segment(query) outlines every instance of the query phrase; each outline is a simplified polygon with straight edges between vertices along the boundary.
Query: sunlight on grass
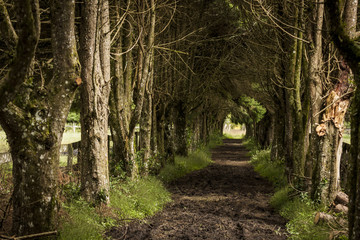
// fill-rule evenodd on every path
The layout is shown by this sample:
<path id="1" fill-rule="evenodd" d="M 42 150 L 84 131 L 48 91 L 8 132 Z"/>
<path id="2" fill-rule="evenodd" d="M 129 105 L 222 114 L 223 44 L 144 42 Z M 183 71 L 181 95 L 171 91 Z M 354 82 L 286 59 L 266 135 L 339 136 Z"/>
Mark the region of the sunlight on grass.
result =
<path id="1" fill-rule="evenodd" d="M 101 234 L 105 229 L 101 222 L 100 216 L 96 213 L 95 208 L 92 207 L 84 201 L 75 201 L 70 204 L 65 204 L 63 207 L 64 212 L 64 216 L 61 222 L 60 231 L 60 235 L 59 239 L 64 240 L 71 240 L 75 239 L 82 240 L 99 240 L 103 239 L 102 234 Z"/>
<path id="2" fill-rule="evenodd" d="M 65 155 L 61 155 L 63 156 L 60 156 L 60 160 L 59 165 L 60 167 L 64 167 L 67 166 L 67 158 L 69 158 Z M 77 158 L 75 155 L 73 158 L 73 164 L 77 164 Z"/>
<path id="3" fill-rule="evenodd" d="M 9 144 L 8 146 L 6 135 L 4 131 L 0 131 L 0 153 L 7 152 L 9 151 Z"/>
<path id="4" fill-rule="evenodd" d="M 177 156 L 175 158 L 175 164 L 168 164 L 160 171 L 159 176 L 160 179 L 165 182 L 170 182 L 191 172 L 197 170 L 201 169 L 205 167 L 211 163 L 212 161 L 208 152 L 203 150 L 199 150 L 192 153 L 187 157 L 183 157 Z"/>
<path id="5" fill-rule="evenodd" d="M 350 134 L 344 134 L 343 137 L 343 142 L 348 143 L 346 144 L 350 144 L 351 140 L 351 138 Z"/>
<path id="6" fill-rule="evenodd" d="M 246 132 L 242 130 L 238 129 L 233 129 L 229 130 L 225 130 L 223 134 L 225 138 L 232 139 L 242 139 L 245 135 Z"/>
<path id="7" fill-rule="evenodd" d="M 111 180 L 110 202 L 110 206 L 101 206 L 95 208 L 81 199 L 75 200 L 63 204 L 62 215 L 60 222 L 60 239 L 67 240 L 90 240 L 104 239 L 103 235 L 105 231 L 121 222 L 125 219 L 142 219 L 152 215 L 163 208 L 165 204 L 171 201 L 170 193 L 166 189 L 160 180 L 155 177 L 147 177 L 135 181 L 129 180 L 123 181 L 115 179 Z M 77 194 L 79 188 L 75 185 L 66 190 L 71 194 Z"/>
<path id="8" fill-rule="evenodd" d="M 160 180 L 154 177 L 148 177 L 135 181 L 129 180 L 123 183 L 119 184 L 113 182 L 110 197 L 111 207 L 114 208 L 117 215 L 120 219 L 142 219 L 152 215 L 156 212 L 162 209 L 165 204 L 171 201 L 170 193 L 166 189 Z"/>
<path id="9" fill-rule="evenodd" d="M 69 144 L 75 142 L 77 142 L 81 140 L 81 132 L 66 131 L 63 135 L 62 144 Z"/>

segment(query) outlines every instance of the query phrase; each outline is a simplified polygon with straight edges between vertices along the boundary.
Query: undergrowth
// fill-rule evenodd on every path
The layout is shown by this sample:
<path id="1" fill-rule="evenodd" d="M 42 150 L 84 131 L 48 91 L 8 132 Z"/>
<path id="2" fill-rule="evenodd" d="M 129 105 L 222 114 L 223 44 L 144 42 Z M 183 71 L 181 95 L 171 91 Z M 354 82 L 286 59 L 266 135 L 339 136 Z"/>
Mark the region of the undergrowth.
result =
<path id="1" fill-rule="evenodd" d="M 63 204 L 63 210 L 60 229 L 60 239 L 85 239 L 103 239 L 102 233 L 113 226 L 117 225 L 125 220 L 138 219 L 142 219 L 153 214 L 164 206 L 167 202 L 171 201 L 170 194 L 159 180 L 154 177 L 147 177 L 134 181 L 128 180 L 120 182 L 113 179 L 110 194 L 110 206 L 101 205 L 95 208 L 87 203 L 79 197 L 80 195 L 74 193 L 79 189 L 74 186 L 67 189 L 76 198 L 68 202 Z"/>
<path id="2" fill-rule="evenodd" d="M 209 165 L 212 161 L 211 158 L 210 149 L 222 144 L 222 137 L 219 135 L 211 135 L 208 145 L 200 147 L 199 149 L 191 153 L 186 157 L 176 156 L 174 164 L 168 164 L 164 166 L 161 170 L 158 176 L 162 181 L 166 183 L 170 182 L 187 174 L 193 171 L 202 169 Z"/>
<path id="3" fill-rule="evenodd" d="M 188 157 L 175 156 L 175 164 L 170 164 L 165 166 L 157 177 L 151 176 L 139 179 L 134 181 L 130 180 L 112 179 L 111 183 L 110 200 L 110 206 L 103 205 L 96 207 L 90 205 L 80 198 L 80 190 L 79 185 L 70 180 L 62 186 L 62 194 L 67 199 L 72 199 L 64 202 L 60 219 L 60 239 L 95 240 L 104 238 L 103 234 L 112 227 L 131 220 L 142 219 L 152 215 L 163 208 L 165 204 L 171 201 L 170 193 L 164 187 L 163 182 L 168 182 L 185 175 L 191 171 L 198 170 L 205 167 L 211 163 L 210 153 L 210 149 L 220 144 L 222 140 L 220 136 L 215 135 L 211 137 L 208 145 L 190 153 Z"/>
<path id="4" fill-rule="evenodd" d="M 165 182 L 170 182 L 187 174 L 193 171 L 201 169 L 205 167 L 211 163 L 212 162 L 210 156 L 210 154 L 204 150 L 198 150 L 192 153 L 187 157 L 176 156 L 175 159 L 175 163 L 173 164 L 169 164 L 165 165 L 163 169 L 160 171 L 159 176 L 160 179 Z"/>
<path id="5" fill-rule="evenodd" d="M 156 211 L 161 210 L 166 203 L 171 201 L 170 194 L 163 185 L 160 180 L 154 177 L 148 177 L 137 181 L 133 181 L 129 180 L 124 183 L 120 184 L 114 184 L 111 193 L 110 202 L 111 202 L 110 206 L 114 208 L 117 215 L 121 220 L 128 219 L 142 219 L 148 216 L 153 215 Z"/>
<path id="6" fill-rule="evenodd" d="M 328 225 L 315 225 L 314 222 L 315 213 L 319 211 L 325 211 L 325 207 L 315 203 L 308 197 L 307 193 L 296 190 L 288 185 L 286 177 L 284 164 L 283 161 L 279 160 L 272 161 L 270 155 L 270 150 L 258 150 L 257 146 L 254 140 L 246 140 L 245 144 L 251 152 L 251 162 L 258 173 L 272 182 L 275 187 L 276 191 L 271 199 L 270 203 L 284 218 L 288 219 L 288 223 L 286 225 L 289 235 L 288 239 L 297 240 L 328 240 L 329 238 L 330 229 Z"/>

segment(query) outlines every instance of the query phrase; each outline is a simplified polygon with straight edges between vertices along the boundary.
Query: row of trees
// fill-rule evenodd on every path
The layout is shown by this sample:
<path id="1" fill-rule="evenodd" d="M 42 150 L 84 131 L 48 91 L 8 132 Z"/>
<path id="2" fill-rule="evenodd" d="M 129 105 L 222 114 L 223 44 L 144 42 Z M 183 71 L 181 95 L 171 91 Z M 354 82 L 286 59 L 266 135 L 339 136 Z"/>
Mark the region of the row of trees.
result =
<path id="1" fill-rule="evenodd" d="M 237 32 L 239 16 L 225 1 L 115 0 L 87 0 L 76 4 L 74 0 L 26 0 L 22 1 L 0 0 L 0 46 L 1 50 L 0 93 L 0 123 L 7 135 L 13 161 L 13 233 L 23 235 L 52 230 L 55 226 L 56 212 L 59 207 L 58 192 L 59 151 L 66 120 L 75 95 L 80 91 L 81 133 L 81 148 L 79 159 L 81 174 L 81 191 L 84 199 L 94 204 L 109 203 L 109 175 L 126 175 L 134 179 L 158 170 L 158 166 L 174 161 L 174 154 L 184 155 L 201 144 L 206 143 L 212 133 L 221 131 L 224 120 L 229 110 L 230 95 L 227 91 L 231 72 L 224 72 L 236 43 L 230 37 Z M 135 150 L 135 130 L 138 125 L 140 129 L 140 152 Z M 113 156 L 108 156 L 108 134 L 110 130 L 113 143 Z"/>
<path id="2" fill-rule="evenodd" d="M 271 146 L 271 155 L 273 159 L 284 159 L 289 181 L 301 190 L 308 192 L 313 200 L 328 204 L 332 202 L 339 191 L 343 189 L 350 194 L 349 227 L 349 239 L 360 239 L 359 210 L 359 166 L 358 162 L 359 136 L 359 92 L 358 88 L 359 54 L 357 24 L 358 0 L 338 1 L 302 1 L 253 0 L 245 3 L 241 1 L 232 1 L 242 15 L 242 26 L 246 33 L 240 40 L 241 45 L 237 54 L 232 57 L 242 71 L 232 75 L 242 79 L 242 88 L 246 88 L 249 96 L 253 97 L 268 110 L 261 122 L 252 120 L 247 129 L 249 134 L 257 138 L 265 146 Z M 340 181 L 340 166 L 345 118 L 349 119 L 351 114 L 351 158 L 349 164 L 350 181 L 346 187 Z M 247 107 L 242 101 L 241 107 L 234 110 L 241 117 L 240 110 Z M 257 112 L 250 109 L 246 112 L 248 116 Z M 350 99 L 352 107 L 349 114 Z"/>
<path id="3" fill-rule="evenodd" d="M 14 191 L 13 196 L 13 231 L 19 235 L 46 231 L 53 228 L 58 201 L 57 181 L 59 150 L 66 118 L 77 90 L 80 94 L 82 136 L 80 161 L 82 194 L 86 200 L 95 204 L 100 202 L 109 203 L 109 175 L 126 175 L 134 179 L 155 172 L 163 165 L 174 160 L 174 154 L 184 155 L 209 139 L 210 134 L 221 131 L 226 116 L 230 113 L 234 121 L 245 123 L 248 135 L 254 136 L 265 146 L 271 146 L 272 159 L 284 159 L 289 180 L 303 191 L 308 191 L 314 200 L 329 204 L 341 188 L 346 188 L 350 195 L 350 239 L 359 239 L 360 231 L 357 188 L 359 173 L 357 161 L 359 120 L 357 113 L 359 106 L 358 80 L 357 13 L 358 0 L 328 1 L 327 6 L 323 1 L 293 0 L 286 1 L 270 0 L 231 1 L 227 0 L 91 0 L 78 3 L 71 1 L 25 0 L 21 3 L 10 0 L 0 0 L 0 46 L 1 50 L 0 111 L 0 124 L 7 134 L 13 160 Z M 341 186 L 339 171 L 344 123 L 351 100 L 352 150 L 349 186 Z M 113 156 L 108 156 L 108 134 L 110 130 L 113 143 Z M 138 125 L 140 129 L 140 144 L 135 146 L 135 132 Z"/>

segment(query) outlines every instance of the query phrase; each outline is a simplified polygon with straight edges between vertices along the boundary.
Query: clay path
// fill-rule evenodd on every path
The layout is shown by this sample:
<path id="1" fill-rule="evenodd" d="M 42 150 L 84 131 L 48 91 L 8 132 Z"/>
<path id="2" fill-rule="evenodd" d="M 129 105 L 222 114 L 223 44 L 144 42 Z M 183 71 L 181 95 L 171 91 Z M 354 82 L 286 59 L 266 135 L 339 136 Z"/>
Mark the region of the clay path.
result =
<path id="1" fill-rule="evenodd" d="M 133 222 L 120 228 L 114 228 L 108 234 L 114 239 L 152 239 L 156 240 L 181 239 L 208 239 L 212 240 L 219 239 L 271 240 L 286 239 L 285 225 L 286 221 L 275 212 L 269 205 L 270 196 L 273 192 L 271 185 L 257 174 L 249 163 L 249 159 L 246 155 L 247 151 L 241 144 L 241 140 L 229 140 L 224 140 L 224 145 L 212 150 L 212 158 L 215 162 L 206 168 L 192 173 L 172 183 L 168 187 L 174 201 L 153 217 L 145 221 Z"/>

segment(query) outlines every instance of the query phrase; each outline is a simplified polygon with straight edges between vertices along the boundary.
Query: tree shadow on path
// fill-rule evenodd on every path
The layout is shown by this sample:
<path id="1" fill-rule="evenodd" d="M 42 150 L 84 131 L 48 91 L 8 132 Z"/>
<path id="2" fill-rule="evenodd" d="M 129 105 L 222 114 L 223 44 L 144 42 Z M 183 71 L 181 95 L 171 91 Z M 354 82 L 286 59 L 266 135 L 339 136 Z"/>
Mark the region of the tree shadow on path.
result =
<path id="1" fill-rule="evenodd" d="M 223 240 L 227 239 L 262 240 L 279 240 L 287 238 L 285 228 L 286 220 L 281 217 L 268 205 L 273 189 L 271 184 L 255 173 L 249 161 L 245 147 L 241 145 L 241 140 L 235 139 L 225 139 L 223 145 L 213 149 L 212 154 L 213 164 L 201 170 L 193 172 L 169 184 L 168 189 L 172 194 L 173 202 L 169 204 L 160 212 L 153 217 L 141 222 L 133 222 L 121 227 L 113 228 L 107 235 L 114 239 L 152 239 L 157 240 L 174 239 L 198 239 Z"/>

